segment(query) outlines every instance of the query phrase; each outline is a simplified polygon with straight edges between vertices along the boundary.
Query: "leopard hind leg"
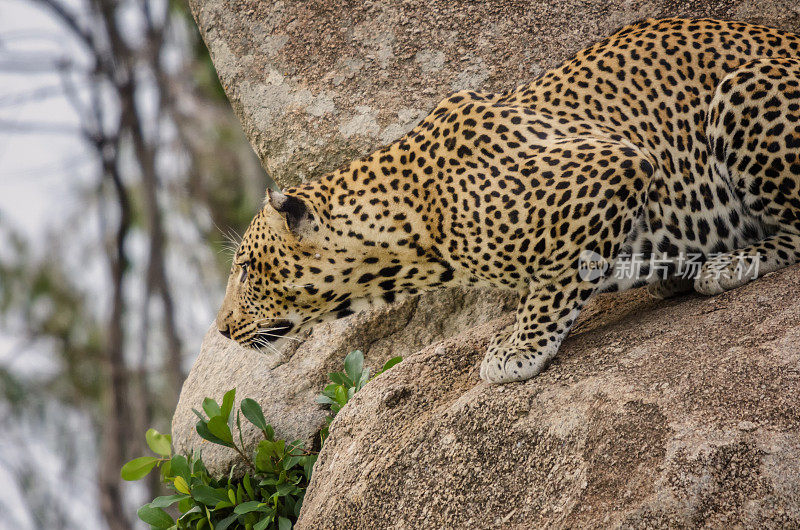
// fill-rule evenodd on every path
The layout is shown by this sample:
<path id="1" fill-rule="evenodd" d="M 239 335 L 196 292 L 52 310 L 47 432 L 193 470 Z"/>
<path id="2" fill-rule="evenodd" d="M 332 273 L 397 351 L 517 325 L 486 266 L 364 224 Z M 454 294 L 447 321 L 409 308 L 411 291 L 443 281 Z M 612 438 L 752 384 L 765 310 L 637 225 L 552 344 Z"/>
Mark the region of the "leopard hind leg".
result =
<path id="1" fill-rule="evenodd" d="M 711 295 L 735 288 L 763 275 L 800 261 L 800 60 L 784 58 L 770 58 L 753 61 L 730 73 L 718 87 L 709 109 L 707 137 L 718 173 L 727 178 L 743 206 L 742 213 L 769 230 L 769 235 L 762 240 L 738 249 L 712 256 L 704 263 L 694 286 L 698 292 Z"/>

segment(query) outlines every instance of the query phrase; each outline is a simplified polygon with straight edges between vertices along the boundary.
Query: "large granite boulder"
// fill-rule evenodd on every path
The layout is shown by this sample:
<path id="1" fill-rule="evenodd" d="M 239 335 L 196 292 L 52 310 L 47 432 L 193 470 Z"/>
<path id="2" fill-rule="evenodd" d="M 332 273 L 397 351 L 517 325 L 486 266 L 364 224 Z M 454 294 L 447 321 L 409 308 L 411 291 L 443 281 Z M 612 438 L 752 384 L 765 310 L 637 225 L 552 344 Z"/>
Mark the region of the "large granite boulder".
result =
<path id="1" fill-rule="evenodd" d="M 800 528 L 800 347 L 800 267 L 792 267 L 712 299 L 693 296 L 666 302 L 647 301 L 634 292 L 594 303 L 605 308 L 568 338 L 552 365 L 542 374 L 526 383 L 492 386 L 479 381 L 478 364 L 497 321 L 420 351 L 365 387 L 337 416 L 316 466 L 296 529 L 499 528 Z"/>
<path id="2" fill-rule="evenodd" d="M 451 290 L 318 328 L 307 341 L 276 356 L 246 352 L 210 332 L 183 391 L 172 429 L 178 450 L 201 447 L 213 473 L 223 473 L 235 460 L 233 453 L 204 447 L 194 434 L 191 407 L 236 385 L 240 396 L 257 398 L 282 436 L 312 441 L 326 414 L 312 400 L 349 350 L 363 348 L 372 367 L 399 353 L 407 360 L 362 390 L 340 416 L 321 455 L 299 524 L 302 528 L 388 528 L 586 526 L 798 526 L 800 448 L 797 411 L 798 343 L 796 301 L 800 271 L 794 268 L 715 299 L 691 297 L 667 302 L 648 301 L 640 291 L 595 300 L 550 370 L 528 383 L 494 387 L 480 383 L 476 368 L 489 334 L 504 323 L 514 299 Z M 455 2 L 446 0 L 362 1 L 189 0 L 226 91 L 262 163 L 282 187 L 310 179 L 403 134 L 450 91 L 465 88 L 501 90 L 526 81 L 618 27 L 641 18 L 677 15 L 741 19 L 800 32 L 800 6 L 793 0 L 607 1 L 599 0 Z"/>
<path id="3" fill-rule="evenodd" d="M 393 140 L 412 128 L 448 92 L 468 88 L 492 91 L 511 88 L 560 63 L 571 54 L 628 23 L 647 17 L 683 16 L 735 18 L 793 30 L 800 28 L 800 5 L 794 0 L 702 0 L 695 2 L 644 0 L 560 0 L 556 2 L 532 2 L 528 0 L 461 1 L 445 0 L 364 1 L 342 0 L 311 1 L 303 0 L 190 0 L 191 7 L 227 94 L 266 170 L 283 187 L 319 175 Z"/>

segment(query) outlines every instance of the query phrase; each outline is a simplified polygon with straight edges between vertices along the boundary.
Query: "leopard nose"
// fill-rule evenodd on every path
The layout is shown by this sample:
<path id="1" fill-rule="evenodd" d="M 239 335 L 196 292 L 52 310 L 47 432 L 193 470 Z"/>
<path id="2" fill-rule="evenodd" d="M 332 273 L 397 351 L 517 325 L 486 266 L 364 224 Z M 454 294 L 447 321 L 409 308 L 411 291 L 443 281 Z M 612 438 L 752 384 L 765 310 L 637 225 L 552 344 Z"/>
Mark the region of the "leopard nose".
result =
<path id="1" fill-rule="evenodd" d="M 230 330 L 229 326 L 225 326 L 224 328 L 218 328 L 219 333 L 224 337 L 228 339 L 232 338 L 231 337 Z"/>

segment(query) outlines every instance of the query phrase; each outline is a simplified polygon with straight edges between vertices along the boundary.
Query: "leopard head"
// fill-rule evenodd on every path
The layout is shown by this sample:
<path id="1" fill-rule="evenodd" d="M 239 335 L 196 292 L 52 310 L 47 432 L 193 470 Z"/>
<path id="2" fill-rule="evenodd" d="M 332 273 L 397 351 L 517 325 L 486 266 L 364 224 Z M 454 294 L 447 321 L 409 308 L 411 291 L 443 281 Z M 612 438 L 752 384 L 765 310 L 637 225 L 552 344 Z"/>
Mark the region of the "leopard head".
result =
<path id="1" fill-rule="evenodd" d="M 399 295 L 418 292 L 419 282 L 431 278 L 438 278 L 443 267 L 417 249 L 393 250 L 388 243 L 371 241 L 347 216 L 338 216 L 325 209 L 327 201 L 295 190 L 288 190 L 286 194 L 270 191 L 263 207 L 251 222 L 234 257 L 223 303 L 217 315 L 217 325 L 220 333 L 246 347 L 272 346 L 320 321 L 343 317 L 360 310 L 394 301 Z"/>
<path id="2" fill-rule="evenodd" d="M 324 302 L 316 285 L 324 279 L 322 253 L 330 254 L 315 236 L 320 231 L 317 214 L 308 202 L 300 198 L 269 191 L 263 207 L 250 223 L 234 256 L 223 302 L 216 319 L 219 332 L 245 346 L 254 347 L 262 346 L 298 331 L 303 325 L 329 309 L 329 304 Z"/>

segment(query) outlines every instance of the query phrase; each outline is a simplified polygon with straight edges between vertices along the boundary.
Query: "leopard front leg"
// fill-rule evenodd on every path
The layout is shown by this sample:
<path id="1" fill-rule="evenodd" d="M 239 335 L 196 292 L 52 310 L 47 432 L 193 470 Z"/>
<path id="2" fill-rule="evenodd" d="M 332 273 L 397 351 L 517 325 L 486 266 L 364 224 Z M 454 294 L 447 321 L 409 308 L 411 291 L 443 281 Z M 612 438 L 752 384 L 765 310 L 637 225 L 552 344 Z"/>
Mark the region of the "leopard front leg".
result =
<path id="1" fill-rule="evenodd" d="M 492 340 L 481 366 L 480 377 L 493 384 L 528 379 L 540 373 L 554 357 L 585 303 L 613 270 L 613 265 L 638 216 L 642 215 L 648 188 L 657 169 L 651 158 L 637 148 L 627 144 L 600 138 L 565 138 L 543 147 L 540 153 L 526 162 L 530 173 L 524 176 L 542 188 L 537 201 L 532 199 L 527 217 L 534 225 L 520 227 L 520 232 L 531 238 L 529 248 L 539 250 L 525 259 L 529 276 L 528 291 L 518 307 L 516 322 Z M 559 160 L 567 151 L 579 153 L 592 163 L 578 176 L 574 174 L 574 162 L 566 157 L 560 173 L 554 169 L 553 160 Z"/>
<path id="2" fill-rule="evenodd" d="M 571 328 L 585 302 L 595 292 L 596 286 L 593 282 L 583 282 L 576 278 L 574 285 L 564 285 L 560 282 L 537 286 L 521 301 L 517 311 L 516 322 L 502 331 L 492 339 L 481 365 L 480 374 L 481 378 L 490 383 L 501 383 L 525 380 L 535 376 L 545 369 L 557 352 L 563 340 Z"/>

